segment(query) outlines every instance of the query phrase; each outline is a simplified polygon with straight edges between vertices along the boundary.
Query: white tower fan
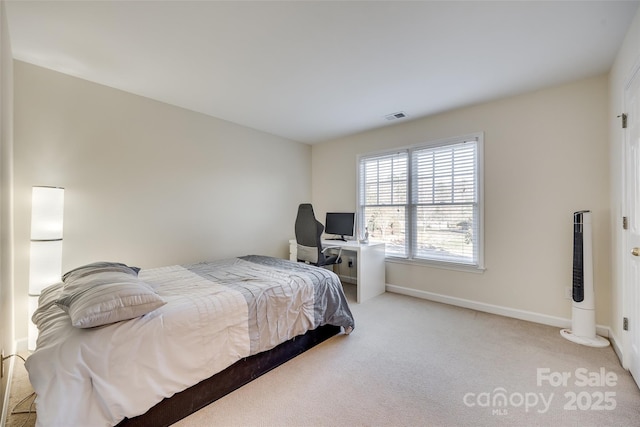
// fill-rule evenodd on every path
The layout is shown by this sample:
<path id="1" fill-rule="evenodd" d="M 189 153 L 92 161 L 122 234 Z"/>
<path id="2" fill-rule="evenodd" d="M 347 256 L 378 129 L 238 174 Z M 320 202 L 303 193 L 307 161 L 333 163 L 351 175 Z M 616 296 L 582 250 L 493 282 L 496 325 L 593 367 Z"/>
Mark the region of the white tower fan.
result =
<path id="1" fill-rule="evenodd" d="M 592 232 L 591 211 L 585 210 L 574 213 L 573 271 L 572 304 L 572 329 L 561 329 L 560 334 L 565 338 L 576 343 L 593 347 L 606 347 L 610 344 L 607 339 L 596 335 L 595 312 L 595 296 L 593 278 L 592 249 Z"/>

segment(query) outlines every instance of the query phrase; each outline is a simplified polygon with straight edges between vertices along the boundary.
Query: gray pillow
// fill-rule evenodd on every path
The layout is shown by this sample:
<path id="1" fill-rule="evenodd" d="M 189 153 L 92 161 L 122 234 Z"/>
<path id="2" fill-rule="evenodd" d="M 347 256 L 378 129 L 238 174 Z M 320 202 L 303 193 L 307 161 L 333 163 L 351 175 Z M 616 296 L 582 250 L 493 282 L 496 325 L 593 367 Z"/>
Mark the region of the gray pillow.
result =
<path id="1" fill-rule="evenodd" d="M 69 271 L 62 276 L 62 281 L 66 283 L 68 281 L 85 276 L 98 273 L 110 271 L 116 272 L 120 272 L 137 276 L 140 268 L 127 266 L 127 264 L 111 262 L 95 262 L 93 263 L 87 264 Z"/>
<path id="2" fill-rule="evenodd" d="M 87 328 L 105 325 L 142 316 L 167 303 L 154 291 L 153 287 L 139 279 L 137 275 L 139 269 L 118 263 L 108 263 L 100 262 L 86 265 L 70 271 L 63 276 L 64 287 L 55 304 L 69 314 L 73 326 L 80 328 Z"/>

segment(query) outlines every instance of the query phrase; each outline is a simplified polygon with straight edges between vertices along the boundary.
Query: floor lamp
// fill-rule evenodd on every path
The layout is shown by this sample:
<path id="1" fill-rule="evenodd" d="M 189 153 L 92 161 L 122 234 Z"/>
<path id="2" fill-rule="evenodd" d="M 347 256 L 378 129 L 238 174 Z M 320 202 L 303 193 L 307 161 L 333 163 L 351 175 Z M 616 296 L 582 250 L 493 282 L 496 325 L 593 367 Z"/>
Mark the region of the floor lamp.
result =
<path id="1" fill-rule="evenodd" d="M 63 221 L 64 195 L 64 189 L 57 187 L 34 186 L 32 190 L 32 205 L 31 230 L 29 284 L 29 315 L 28 350 L 35 350 L 38 332 L 31 319 L 32 315 L 37 307 L 40 294 L 44 288 L 61 280 Z"/>

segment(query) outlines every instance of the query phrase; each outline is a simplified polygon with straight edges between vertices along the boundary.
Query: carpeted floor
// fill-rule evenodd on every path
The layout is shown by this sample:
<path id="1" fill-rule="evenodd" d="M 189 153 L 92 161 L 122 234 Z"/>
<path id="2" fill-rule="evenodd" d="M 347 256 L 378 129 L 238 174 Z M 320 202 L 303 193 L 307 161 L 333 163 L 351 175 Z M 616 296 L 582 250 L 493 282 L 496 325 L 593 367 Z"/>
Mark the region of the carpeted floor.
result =
<path id="1" fill-rule="evenodd" d="M 19 358 L 15 358 L 14 363 L 14 369 L 12 379 L 10 395 L 8 405 L 8 414 L 5 427 L 31 427 L 35 425 L 36 414 L 35 413 L 35 405 L 31 405 L 35 399 L 23 361 Z M 27 358 L 28 352 L 20 353 L 20 357 Z"/>
<path id="2" fill-rule="evenodd" d="M 235 426 L 640 426 L 640 392 L 630 376 L 621 366 L 611 347 L 602 349 L 584 347 L 563 339 L 555 328 L 431 302 L 391 293 L 387 293 L 361 304 L 352 304 L 357 327 L 351 335 L 335 337 L 178 423 L 178 427 L 190 427 L 210 425 Z M 604 386 L 597 377 L 605 376 Z"/>
<path id="3" fill-rule="evenodd" d="M 281 366 L 176 424 L 177 427 L 224 426 L 596 426 L 640 426 L 640 392 L 629 374 L 621 366 L 611 347 L 600 349 L 581 346 L 563 339 L 555 328 L 478 312 L 391 293 L 387 293 L 361 304 L 351 304 L 357 327 L 351 335 L 335 337 Z M 17 359 L 11 401 L 27 396 L 30 388 L 15 390 L 16 377 L 25 369 Z M 9 427 L 21 426 L 26 418 L 26 414 L 9 416 Z M 354 299 L 355 287 L 344 285 L 350 300 Z M 35 419 L 32 415 L 24 426 L 32 426 Z"/>

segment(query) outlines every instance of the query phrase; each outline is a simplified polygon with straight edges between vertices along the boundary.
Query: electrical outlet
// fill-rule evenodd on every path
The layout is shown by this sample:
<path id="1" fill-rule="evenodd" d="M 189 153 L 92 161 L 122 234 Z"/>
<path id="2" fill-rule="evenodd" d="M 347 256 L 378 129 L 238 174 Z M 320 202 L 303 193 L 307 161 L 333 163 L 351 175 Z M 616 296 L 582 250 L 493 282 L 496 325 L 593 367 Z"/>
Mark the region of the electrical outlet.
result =
<path id="1" fill-rule="evenodd" d="M 564 295 L 565 299 L 572 299 L 572 287 L 565 287 L 565 290 Z"/>

